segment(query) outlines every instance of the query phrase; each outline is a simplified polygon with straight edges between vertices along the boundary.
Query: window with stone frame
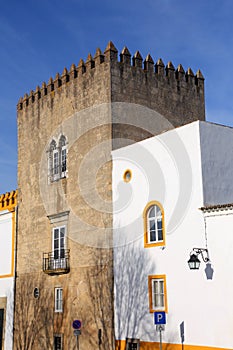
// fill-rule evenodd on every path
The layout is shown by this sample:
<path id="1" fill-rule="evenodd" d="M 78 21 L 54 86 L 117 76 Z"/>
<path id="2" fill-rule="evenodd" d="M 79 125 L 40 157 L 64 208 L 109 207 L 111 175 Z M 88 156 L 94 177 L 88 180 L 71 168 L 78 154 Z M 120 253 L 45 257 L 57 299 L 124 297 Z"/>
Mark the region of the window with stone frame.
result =
<path id="1" fill-rule="evenodd" d="M 61 312 L 59 313 L 63 312 L 63 289 L 59 287 L 57 288 L 55 288 L 54 300 L 55 306 L 54 304 L 55 308 L 55 312 Z"/>
<path id="2" fill-rule="evenodd" d="M 50 182 L 53 182 L 66 177 L 67 171 L 67 140 L 65 136 L 63 135 L 62 134 L 58 142 L 55 141 L 55 139 L 52 140 L 49 147 L 49 159 L 48 163 L 49 169 L 49 176 Z"/>
<path id="3" fill-rule="evenodd" d="M 52 247 L 54 263 L 56 268 L 63 268 L 66 264 L 65 258 L 66 240 L 66 227 L 64 226 L 60 226 L 62 227 L 57 227 L 53 228 Z"/>

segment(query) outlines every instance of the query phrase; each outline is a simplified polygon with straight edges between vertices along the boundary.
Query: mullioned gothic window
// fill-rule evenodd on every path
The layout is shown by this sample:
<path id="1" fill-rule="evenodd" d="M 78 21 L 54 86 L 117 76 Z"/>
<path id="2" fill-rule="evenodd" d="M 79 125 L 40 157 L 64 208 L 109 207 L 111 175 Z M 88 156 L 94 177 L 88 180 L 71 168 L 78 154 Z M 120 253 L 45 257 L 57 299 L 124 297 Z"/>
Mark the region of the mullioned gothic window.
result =
<path id="1" fill-rule="evenodd" d="M 67 141 L 65 136 L 63 135 L 62 134 L 60 138 L 57 143 L 54 138 L 50 143 L 49 152 L 49 174 L 50 182 L 53 182 L 66 177 L 67 167 Z"/>

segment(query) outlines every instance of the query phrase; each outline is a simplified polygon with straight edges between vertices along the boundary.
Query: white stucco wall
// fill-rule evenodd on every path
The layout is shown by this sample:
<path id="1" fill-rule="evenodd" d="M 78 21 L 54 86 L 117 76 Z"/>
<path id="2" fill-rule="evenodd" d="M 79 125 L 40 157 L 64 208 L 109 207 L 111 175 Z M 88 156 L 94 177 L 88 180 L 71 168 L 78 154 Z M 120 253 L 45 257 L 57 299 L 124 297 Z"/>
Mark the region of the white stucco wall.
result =
<path id="1" fill-rule="evenodd" d="M 0 248 L 0 255 L 1 259 L 0 270 L 0 276 L 4 275 L 8 275 L 11 274 L 12 252 L 12 214 L 8 212 L 2 213 L 0 211 L 0 243 L 1 241 Z"/>
<path id="2" fill-rule="evenodd" d="M 233 183 L 232 179 L 233 167 L 233 128 L 212 123 L 200 122 L 200 135 L 202 167 L 203 177 L 203 182 L 204 204 L 209 205 L 231 203 L 233 202 Z"/>
<path id="3" fill-rule="evenodd" d="M 5 330 L 4 339 L 5 337 L 4 345 L 4 349 L 8 350 L 12 350 L 13 318 L 13 301 L 14 279 L 12 274 L 14 266 L 12 266 L 12 254 L 14 254 L 14 246 L 12 227 L 12 213 L 7 211 L 0 211 L 0 297 L 6 297 L 7 299 L 5 323 Z"/>
<path id="4" fill-rule="evenodd" d="M 212 312 L 205 316 L 208 318 L 212 318 L 216 320 L 213 326 L 213 337 L 217 343 L 221 337 L 220 333 L 222 330 L 222 344 L 224 343 L 226 347 L 233 349 L 233 335 L 232 331 L 233 317 L 233 303 L 232 299 L 233 291 L 233 282 L 231 277 L 233 268 L 232 258 L 233 244 L 233 236 L 232 232 L 233 224 L 233 209 L 228 209 L 226 210 L 220 209 L 204 214 L 206 218 L 206 227 L 208 246 L 210 257 L 214 271 L 214 277 L 211 282 L 208 294 L 208 305 L 212 308 Z"/>
<path id="5" fill-rule="evenodd" d="M 154 342 L 159 340 L 159 336 L 156 332 L 153 322 L 153 315 L 149 311 L 148 275 L 166 275 L 168 308 L 166 329 L 163 335 L 163 342 L 181 344 L 180 325 L 184 323 L 184 330 L 185 344 L 203 346 L 233 348 L 233 336 L 223 337 L 224 330 L 229 328 L 229 324 L 233 324 L 233 317 L 229 311 L 226 318 L 219 320 L 216 313 L 226 309 L 226 299 L 222 296 L 223 290 L 222 286 L 226 277 L 223 269 L 220 274 L 217 265 L 219 261 L 224 260 L 224 250 L 216 249 L 219 244 L 219 239 L 216 234 L 212 236 L 210 254 L 217 254 L 213 256 L 214 272 L 213 280 L 207 280 L 204 269 L 206 264 L 202 263 L 199 271 L 190 271 L 187 262 L 190 253 L 193 247 L 200 247 L 205 248 L 205 228 L 203 214 L 199 208 L 203 206 L 203 190 L 201 160 L 200 123 L 196 122 L 113 152 L 113 190 L 114 212 L 114 272 L 115 294 L 115 327 L 116 339 L 138 338 L 142 341 Z M 147 203 L 153 200 L 159 201 L 163 206 L 165 214 L 166 242 L 166 247 L 156 247 L 144 248 L 144 234 L 142 213 Z M 123 182 L 123 175 L 126 169 L 132 170 L 132 180 L 128 183 Z M 229 282 L 231 294 L 233 291 L 233 283 Z M 212 245 L 215 249 L 212 253 Z"/>

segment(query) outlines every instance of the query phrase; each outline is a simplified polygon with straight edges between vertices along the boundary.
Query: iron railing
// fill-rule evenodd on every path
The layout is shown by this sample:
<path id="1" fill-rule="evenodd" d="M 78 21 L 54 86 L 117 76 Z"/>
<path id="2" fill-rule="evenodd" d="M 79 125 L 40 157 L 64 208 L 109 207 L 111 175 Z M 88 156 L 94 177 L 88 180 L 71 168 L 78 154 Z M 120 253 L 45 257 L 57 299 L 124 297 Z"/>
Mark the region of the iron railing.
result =
<path id="1" fill-rule="evenodd" d="M 62 249 L 64 250 L 59 251 L 59 256 L 57 252 L 55 252 L 43 253 L 43 265 L 42 267 L 44 272 L 48 274 L 57 274 L 68 273 L 70 270 L 70 257 L 69 255 L 70 251 L 68 250 Z"/>

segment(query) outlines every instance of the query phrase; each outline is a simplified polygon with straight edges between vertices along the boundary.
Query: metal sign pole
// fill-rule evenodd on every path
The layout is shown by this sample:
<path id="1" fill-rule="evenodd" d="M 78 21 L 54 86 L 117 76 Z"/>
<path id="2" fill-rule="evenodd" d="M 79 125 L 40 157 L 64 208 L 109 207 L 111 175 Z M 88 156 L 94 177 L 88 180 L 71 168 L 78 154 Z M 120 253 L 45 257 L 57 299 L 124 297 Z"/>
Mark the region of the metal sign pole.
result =
<path id="1" fill-rule="evenodd" d="M 81 334 L 81 328 L 82 322 L 79 320 L 74 320 L 72 324 L 72 326 L 74 330 L 74 334 L 76 337 L 76 342 L 77 350 L 79 350 L 79 337 Z"/>
<path id="2" fill-rule="evenodd" d="M 159 329 L 160 335 L 160 350 L 162 350 L 162 328 L 160 325 Z"/>
<path id="3" fill-rule="evenodd" d="M 162 350 L 162 331 L 166 330 L 165 329 L 166 319 L 166 313 L 161 311 L 162 312 L 154 312 L 154 322 L 156 326 L 156 331 L 159 332 L 160 344 L 160 350 Z"/>

